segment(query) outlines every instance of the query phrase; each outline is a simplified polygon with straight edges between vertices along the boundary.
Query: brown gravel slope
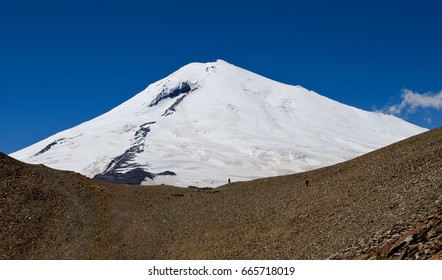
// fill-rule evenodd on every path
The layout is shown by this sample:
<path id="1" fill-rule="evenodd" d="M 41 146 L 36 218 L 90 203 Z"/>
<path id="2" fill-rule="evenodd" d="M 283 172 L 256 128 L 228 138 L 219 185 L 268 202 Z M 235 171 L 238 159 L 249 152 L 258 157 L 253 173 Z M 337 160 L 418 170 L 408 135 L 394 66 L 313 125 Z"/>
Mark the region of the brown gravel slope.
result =
<path id="1" fill-rule="evenodd" d="M 196 190 L 162 186 L 157 187 L 112 185 L 96 182 L 75 173 L 53 170 L 43 166 L 35 166 L 22 163 L 0 154 L 0 259 L 293 259 L 323 259 L 353 245 L 363 238 L 387 229 L 404 220 L 424 218 L 427 212 L 442 205 L 442 129 L 435 129 L 347 162 L 308 172 L 288 176 L 269 178 L 232 184 L 212 190 Z M 305 183 L 306 178 L 310 183 L 308 187 Z"/>
<path id="2" fill-rule="evenodd" d="M 390 228 L 386 230 L 378 231 L 375 235 L 366 237 L 362 239 L 357 243 L 350 247 L 340 251 L 329 258 L 332 259 L 362 259 L 366 260 L 371 259 L 414 260 L 437 259 L 442 259 L 442 207 L 431 212 L 425 219 L 413 219 L 410 221 L 401 221 Z"/>

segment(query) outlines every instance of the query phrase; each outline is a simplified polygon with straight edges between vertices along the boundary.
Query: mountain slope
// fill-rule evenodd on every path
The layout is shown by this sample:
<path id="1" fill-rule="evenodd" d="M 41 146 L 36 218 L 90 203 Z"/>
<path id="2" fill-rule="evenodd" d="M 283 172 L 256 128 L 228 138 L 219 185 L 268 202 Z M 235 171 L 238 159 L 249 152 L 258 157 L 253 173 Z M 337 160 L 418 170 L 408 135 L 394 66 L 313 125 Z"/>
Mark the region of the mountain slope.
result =
<path id="1" fill-rule="evenodd" d="M 389 115 L 364 111 L 339 103 L 298 86 L 291 86 L 278 83 L 220 60 L 213 63 L 193 63 L 185 66 L 169 76 L 153 84 L 131 99 L 105 114 L 85 123 L 57 134 L 11 155 L 15 158 L 31 163 L 41 163 L 54 168 L 76 171 L 90 177 L 113 182 L 139 184 L 156 184 L 163 183 L 181 186 L 218 186 L 225 183 L 229 177 L 233 181 L 239 181 L 304 171 L 341 162 L 424 131 L 426 130 Z"/>
<path id="2" fill-rule="evenodd" d="M 365 237 L 352 246 L 332 255 L 329 259 L 394 259 L 398 260 L 407 259 L 442 259 L 442 208 L 436 208 L 425 217 L 415 218 L 398 222 L 390 228 L 376 232 L 376 234 Z"/>
<path id="3" fill-rule="evenodd" d="M 164 186 L 159 187 L 114 185 L 97 182 L 71 172 L 53 170 L 43 166 L 25 164 L 0 154 L 0 258 L 5 259 L 85 259 L 89 258 L 100 259 L 324 259 L 350 247 L 361 239 L 389 229 L 399 222 L 426 218 L 427 214 L 442 205 L 442 129 L 439 128 L 410 138 L 343 163 L 298 174 L 230 184 L 216 189 L 195 190 Z M 432 252 L 439 257 L 439 249 Z M 309 179 L 309 187 L 304 183 Z"/>

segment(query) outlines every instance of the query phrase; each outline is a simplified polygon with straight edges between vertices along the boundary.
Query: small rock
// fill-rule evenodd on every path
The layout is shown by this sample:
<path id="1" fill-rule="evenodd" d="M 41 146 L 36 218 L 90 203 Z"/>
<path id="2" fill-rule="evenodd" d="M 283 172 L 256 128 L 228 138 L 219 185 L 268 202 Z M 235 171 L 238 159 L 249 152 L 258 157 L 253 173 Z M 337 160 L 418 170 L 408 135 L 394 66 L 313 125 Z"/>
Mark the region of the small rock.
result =
<path id="1" fill-rule="evenodd" d="M 413 236 L 411 235 L 405 238 L 407 239 L 403 240 L 407 243 L 409 243 L 413 240 Z"/>
<path id="2" fill-rule="evenodd" d="M 442 232 L 442 224 L 438 224 L 440 225 L 437 225 L 434 229 L 436 233 L 441 234 Z"/>

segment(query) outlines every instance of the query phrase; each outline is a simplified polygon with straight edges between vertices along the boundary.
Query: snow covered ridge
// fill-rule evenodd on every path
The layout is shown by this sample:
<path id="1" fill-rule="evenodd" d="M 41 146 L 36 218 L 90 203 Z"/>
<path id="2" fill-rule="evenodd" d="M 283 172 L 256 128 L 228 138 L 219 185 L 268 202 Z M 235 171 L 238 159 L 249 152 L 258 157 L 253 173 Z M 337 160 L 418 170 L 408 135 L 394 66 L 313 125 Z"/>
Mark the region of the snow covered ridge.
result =
<path id="1" fill-rule="evenodd" d="M 227 183 L 228 179 L 236 181 L 301 172 L 341 162 L 427 130 L 390 115 L 365 111 L 339 103 L 302 87 L 282 84 L 237 67 L 221 60 L 209 63 L 191 63 L 158 82 L 152 84 L 129 100 L 101 116 L 59 133 L 10 155 L 15 158 L 30 163 L 41 163 L 54 168 L 74 171 L 102 180 L 123 183 L 140 184 L 168 184 L 182 186 L 214 187 Z"/>

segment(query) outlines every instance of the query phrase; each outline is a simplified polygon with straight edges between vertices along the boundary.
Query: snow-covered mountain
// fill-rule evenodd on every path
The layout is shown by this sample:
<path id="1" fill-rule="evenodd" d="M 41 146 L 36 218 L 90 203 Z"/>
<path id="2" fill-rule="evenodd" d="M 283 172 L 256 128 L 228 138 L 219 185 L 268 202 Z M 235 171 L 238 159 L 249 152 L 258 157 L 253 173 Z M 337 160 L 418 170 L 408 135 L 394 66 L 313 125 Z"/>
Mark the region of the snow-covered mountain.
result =
<path id="1" fill-rule="evenodd" d="M 226 183 L 229 178 L 235 181 L 300 172 L 341 162 L 427 130 L 390 115 L 365 111 L 339 103 L 299 86 L 293 86 L 279 83 L 219 60 L 211 63 L 192 63 L 183 67 L 169 76 L 149 86 L 143 91 L 121 105 L 94 119 L 67 130 L 61 132 L 11 155 L 20 160 L 31 163 L 41 163 L 57 169 L 72 170 L 97 179 L 127 183 L 159 184 L 163 183 L 181 186 L 215 187 Z"/>

